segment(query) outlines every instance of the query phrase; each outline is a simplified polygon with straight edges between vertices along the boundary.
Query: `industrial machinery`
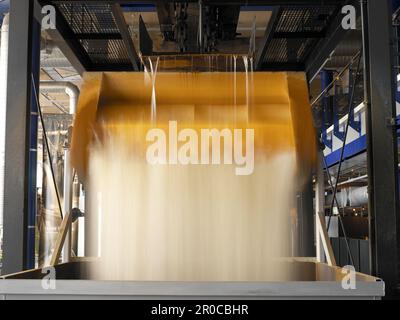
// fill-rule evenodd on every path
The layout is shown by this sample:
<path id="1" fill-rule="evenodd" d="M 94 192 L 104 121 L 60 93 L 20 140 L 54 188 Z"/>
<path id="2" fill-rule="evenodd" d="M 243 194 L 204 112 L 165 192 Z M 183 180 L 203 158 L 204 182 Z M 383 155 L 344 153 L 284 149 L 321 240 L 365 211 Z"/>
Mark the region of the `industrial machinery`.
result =
<path id="1" fill-rule="evenodd" d="M 359 135 L 369 140 L 369 168 L 375 169 L 395 157 L 382 149 L 371 133 L 382 129 L 379 121 L 387 122 L 389 112 L 378 112 L 382 96 L 374 89 L 384 85 L 388 96 L 394 95 L 392 78 L 377 83 L 372 76 L 379 73 L 369 64 L 386 61 L 372 55 L 379 40 L 367 28 L 390 12 L 390 6 L 382 8 L 373 0 L 361 4 L 357 1 L 279 1 L 279 6 L 271 1 L 148 1 L 144 4 L 133 1 L 61 1 L 39 0 L 27 6 L 13 2 L 14 10 L 24 10 L 37 23 L 49 9 L 57 16 L 56 24 L 46 32 L 53 46 L 58 47 L 79 74 L 79 89 L 65 82 L 50 83 L 29 72 L 29 98 L 36 123 L 40 123 L 43 181 L 39 205 L 41 229 L 22 237 L 24 258 L 20 261 L 6 258 L 15 239 L 5 232 L 5 273 L 0 279 L 0 298 L 151 298 L 334 299 L 381 299 L 385 294 L 396 295 L 397 273 L 382 262 L 385 250 L 398 241 L 383 237 L 383 225 L 395 229 L 398 183 L 383 172 L 386 181 L 372 171 L 356 175 L 350 161 L 349 141 Z M 360 244 L 354 249 L 346 231 L 351 222 L 345 219 L 357 214 L 364 215 L 377 224 L 368 235 L 369 256 L 368 270 L 361 268 Z M 45 116 L 41 103 L 45 95 L 61 88 L 69 95 L 68 116 Z M 366 189 L 365 183 L 388 183 L 396 195 L 385 209 L 377 204 L 386 197 L 377 188 Z M 354 26 L 342 28 L 347 6 L 357 7 Z M 4 201 L 5 227 L 12 219 L 11 201 Z M 30 183 L 20 195 L 36 193 L 34 183 Z M 379 136 L 386 147 L 392 143 L 387 132 Z M 5 188 L 5 200 L 9 199 L 14 184 Z M 37 212 L 28 205 L 27 217 L 34 218 Z M 372 113 L 361 113 L 372 102 Z M 391 51 L 383 43 L 380 55 Z M 6 141 L 13 132 L 7 126 Z M 6 169 L 5 186 L 11 180 Z M 7 122 L 14 120 L 9 110 Z M 35 235 L 40 245 L 35 250 Z M 329 117 L 338 109 L 337 118 Z M 373 113 L 378 120 L 370 121 Z M 382 13 L 375 18 L 373 11 Z"/>
<path id="2" fill-rule="evenodd" d="M 67 212 L 49 263 L 56 266 L 57 279 L 80 279 L 81 297 L 140 297 L 148 295 L 201 296 L 227 297 L 231 295 L 252 298 L 254 289 L 265 299 L 276 295 L 287 298 L 297 297 L 290 289 L 294 282 L 302 283 L 302 295 L 330 298 L 343 296 L 343 279 L 348 274 L 335 266 L 324 224 L 318 224 L 317 231 L 327 253 L 328 266 L 309 259 L 287 259 L 300 252 L 289 245 L 298 241 L 293 230 L 297 216 L 295 201 L 296 196 L 316 167 L 317 147 L 304 74 L 300 73 L 207 72 L 197 73 L 156 72 L 139 73 L 89 73 L 85 75 L 74 124 L 71 153 L 72 165 L 86 190 L 85 237 L 87 256 L 98 258 L 85 262 L 72 262 L 58 266 L 62 248 L 68 235 L 71 231 L 73 211 Z M 350 295 L 360 298 L 376 298 L 383 294 L 383 283 L 375 278 L 359 274 L 354 279 L 363 284 Z M 161 143 L 154 163 L 149 162 L 149 133 L 165 130 L 168 137 L 163 152 Z M 237 154 L 244 158 L 253 151 L 251 170 L 242 170 L 249 164 L 237 161 Z M 39 270 L 5 277 L 9 279 L 40 276 Z M 59 293 L 68 297 L 68 280 L 64 280 Z M 126 287 L 110 291 L 117 281 L 126 281 Z M 249 144 L 248 130 L 253 130 L 253 145 Z M 319 281 L 333 281 L 322 290 Z M 96 289 L 87 291 L 87 282 Z M 154 288 L 154 280 L 162 284 Z M 237 151 L 237 137 L 241 142 Z M 211 152 L 205 159 L 203 152 Z M 171 147 L 175 143 L 176 155 Z M 264 245 L 255 249 L 261 241 Z"/>

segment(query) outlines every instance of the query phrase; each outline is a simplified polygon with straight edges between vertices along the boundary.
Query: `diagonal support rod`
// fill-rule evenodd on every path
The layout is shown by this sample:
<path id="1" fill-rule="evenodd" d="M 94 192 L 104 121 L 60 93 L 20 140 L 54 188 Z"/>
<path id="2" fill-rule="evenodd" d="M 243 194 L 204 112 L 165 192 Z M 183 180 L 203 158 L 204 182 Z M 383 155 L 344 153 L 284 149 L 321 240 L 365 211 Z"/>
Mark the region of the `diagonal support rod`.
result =
<path id="1" fill-rule="evenodd" d="M 39 100 L 38 93 L 36 89 L 35 79 L 34 78 L 33 74 L 31 74 L 31 81 L 33 86 L 34 96 L 38 109 L 39 116 L 42 127 L 44 138 L 47 155 L 49 157 L 50 167 L 52 178 L 53 184 L 54 186 L 57 199 L 57 203 L 61 219 L 63 219 L 63 210 L 62 210 L 60 193 L 56 182 L 55 173 L 52 160 L 49 143 L 48 141 L 47 130 L 46 130 L 42 111 Z"/>

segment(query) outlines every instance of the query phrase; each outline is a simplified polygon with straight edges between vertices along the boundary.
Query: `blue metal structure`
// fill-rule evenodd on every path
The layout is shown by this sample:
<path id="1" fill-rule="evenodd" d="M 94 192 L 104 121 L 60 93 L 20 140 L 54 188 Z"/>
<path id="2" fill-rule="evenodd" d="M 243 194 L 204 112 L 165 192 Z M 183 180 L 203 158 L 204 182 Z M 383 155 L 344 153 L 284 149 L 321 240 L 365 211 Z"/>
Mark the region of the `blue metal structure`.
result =
<path id="1" fill-rule="evenodd" d="M 364 152 L 366 152 L 366 135 L 364 135 L 352 142 L 346 145 L 344 153 L 344 160 L 346 160 L 358 155 Z M 343 149 L 339 149 L 335 151 L 326 156 L 326 162 L 328 167 L 331 167 L 337 164 L 340 160 L 341 150 Z"/>
<path id="2" fill-rule="evenodd" d="M 10 0 L 0 0 L 0 25 L 2 25 L 3 19 L 5 14 L 9 12 L 9 10 Z"/>

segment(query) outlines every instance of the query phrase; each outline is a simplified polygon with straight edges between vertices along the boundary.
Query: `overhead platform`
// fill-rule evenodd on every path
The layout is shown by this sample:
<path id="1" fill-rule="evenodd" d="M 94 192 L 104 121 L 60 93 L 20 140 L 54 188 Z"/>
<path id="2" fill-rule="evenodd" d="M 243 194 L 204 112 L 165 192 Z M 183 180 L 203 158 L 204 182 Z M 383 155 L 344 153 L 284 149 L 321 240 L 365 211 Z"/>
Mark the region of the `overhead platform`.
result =
<path id="1" fill-rule="evenodd" d="M 269 20 L 261 38 L 257 38 L 246 50 L 255 56 L 255 69 L 265 71 L 305 71 L 315 72 L 315 65 L 320 65 L 329 55 L 346 32 L 340 25 L 342 17 L 341 8 L 347 4 L 353 4 L 354 1 L 337 0 L 323 1 L 282 1 L 260 0 L 258 1 L 246 1 L 245 7 L 241 1 L 203 1 L 204 13 L 202 13 L 204 30 L 211 24 L 212 35 L 202 37 L 206 43 L 215 42 L 219 45 L 210 51 L 217 53 L 231 47 L 233 42 L 241 34 L 236 31 L 240 12 L 251 10 L 269 12 Z M 149 53 L 148 49 L 154 39 L 147 37 L 146 25 L 142 24 L 139 32 L 134 32 L 124 20 L 125 10 L 130 13 L 137 11 L 140 15 L 141 9 L 132 5 L 135 3 L 149 6 L 153 5 L 157 15 L 158 27 L 165 41 L 178 43 L 182 41 L 178 31 L 180 26 L 174 15 L 173 1 L 91 1 L 39 0 L 42 6 L 48 4 L 54 5 L 58 14 L 57 29 L 69 46 L 68 54 L 74 53 L 86 71 L 137 71 L 141 69 L 140 55 Z M 195 45 L 201 31 L 199 26 L 189 24 L 183 31 L 187 44 L 187 53 L 201 53 L 210 49 L 210 45 L 204 44 Z M 199 23 L 199 10 L 192 6 L 198 6 L 196 1 L 185 1 L 188 5 L 185 13 L 188 21 Z M 178 51 L 167 50 L 154 53 L 156 55 L 183 53 Z M 135 43 L 134 39 L 139 37 L 148 41 L 146 45 Z M 221 25 L 220 29 L 213 30 L 215 15 L 217 11 L 219 19 L 214 25 Z M 232 6 L 237 12 L 232 14 Z M 230 9 L 224 11 L 228 4 Z M 314 49 L 318 47 L 318 52 Z"/>

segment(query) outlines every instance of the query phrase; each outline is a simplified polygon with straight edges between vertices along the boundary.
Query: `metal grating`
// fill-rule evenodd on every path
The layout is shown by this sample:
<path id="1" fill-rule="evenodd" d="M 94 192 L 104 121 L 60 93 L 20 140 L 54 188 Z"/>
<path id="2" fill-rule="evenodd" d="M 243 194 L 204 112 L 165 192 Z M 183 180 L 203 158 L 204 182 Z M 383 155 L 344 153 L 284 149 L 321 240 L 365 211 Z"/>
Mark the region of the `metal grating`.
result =
<path id="1" fill-rule="evenodd" d="M 116 70 L 133 70 L 136 52 L 133 52 L 128 38 L 133 39 L 132 30 L 128 28 L 128 35 L 121 29 L 121 17 L 114 16 L 113 6 L 111 2 L 102 3 L 98 1 L 59 1 L 41 0 L 41 2 L 52 3 L 64 20 L 61 33 L 87 70 L 107 71 Z M 261 69 L 280 68 L 284 70 L 295 69 L 303 69 L 306 61 L 320 40 L 325 37 L 330 25 L 339 12 L 341 7 L 339 4 L 331 5 L 317 4 L 303 5 L 283 5 L 275 27 L 267 44 L 265 52 L 260 61 Z"/>
<path id="2" fill-rule="evenodd" d="M 317 7 L 301 6 L 299 7 L 290 7 L 284 8 L 283 12 L 277 25 L 276 32 L 323 32 L 325 28 L 329 25 L 329 17 L 336 12 L 337 8 L 336 6 L 319 6 Z"/>
<path id="3" fill-rule="evenodd" d="M 89 58 L 92 65 L 88 69 L 95 69 L 98 67 L 109 69 L 118 68 L 118 66 L 129 66 L 131 64 L 127 50 L 112 12 L 111 4 L 93 4 L 71 3 L 59 3 L 56 7 L 62 15 L 74 35 L 79 42 Z"/>
<path id="4" fill-rule="evenodd" d="M 59 4 L 58 7 L 61 12 L 68 23 L 72 31 L 76 34 L 83 33 L 89 34 L 90 33 L 101 34 L 120 33 L 111 12 L 111 6 L 106 4 L 104 5 L 76 4 Z"/>
<path id="5" fill-rule="evenodd" d="M 276 27 L 273 32 L 274 36 L 269 44 L 264 62 L 269 65 L 276 64 L 303 64 L 311 51 L 315 46 L 319 39 L 323 37 L 332 20 L 336 15 L 339 8 L 336 6 L 297 6 L 295 7 L 284 7 L 278 21 Z M 284 34 L 284 37 L 277 37 L 276 34 Z"/>
<path id="6" fill-rule="evenodd" d="M 88 54 L 93 64 L 105 65 L 109 63 L 116 64 L 129 64 L 130 62 L 123 40 L 108 40 L 86 39 L 80 40 L 83 47 Z"/>
<path id="7" fill-rule="evenodd" d="M 266 58 L 266 63 L 300 63 L 304 61 L 304 58 L 307 52 L 312 48 L 314 43 L 313 39 L 302 38 L 296 39 L 287 39 L 273 39 L 270 44 L 267 51 Z"/>

